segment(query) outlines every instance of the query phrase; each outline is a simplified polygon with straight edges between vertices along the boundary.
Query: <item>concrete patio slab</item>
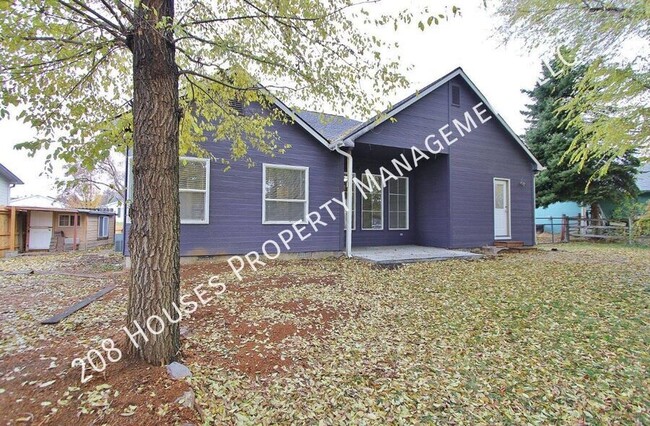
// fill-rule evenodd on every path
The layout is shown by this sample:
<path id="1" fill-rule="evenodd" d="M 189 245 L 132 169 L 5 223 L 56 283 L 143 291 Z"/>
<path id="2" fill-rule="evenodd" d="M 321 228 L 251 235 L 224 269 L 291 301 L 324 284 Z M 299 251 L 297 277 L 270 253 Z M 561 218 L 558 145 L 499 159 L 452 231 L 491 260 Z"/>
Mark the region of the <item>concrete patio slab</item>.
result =
<path id="1" fill-rule="evenodd" d="M 384 265 L 429 261 L 434 261 L 454 259 L 476 259 L 482 257 L 481 255 L 469 252 L 456 250 L 452 250 L 440 248 L 411 245 L 405 245 L 401 246 L 388 246 L 366 247 L 359 247 L 352 250 L 353 257 Z"/>

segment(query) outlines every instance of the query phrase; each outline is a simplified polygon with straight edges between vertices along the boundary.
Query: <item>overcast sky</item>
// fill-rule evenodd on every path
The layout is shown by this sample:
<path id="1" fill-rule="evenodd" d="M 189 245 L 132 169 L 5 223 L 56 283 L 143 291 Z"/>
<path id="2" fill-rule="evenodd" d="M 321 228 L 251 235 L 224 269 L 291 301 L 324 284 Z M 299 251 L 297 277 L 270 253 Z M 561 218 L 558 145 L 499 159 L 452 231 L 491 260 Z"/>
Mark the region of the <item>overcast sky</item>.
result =
<path id="1" fill-rule="evenodd" d="M 463 15 L 422 32 L 416 28 L 401 31 L 394 36 L 400 41 L 400 54 L 404 62 L 412 64 L 414 68 L 407 75 L 411 83 L 411 89 L 396 94 L 392 102 L 396 102 L 412 92 L 424 86 L 457 67 L 461 66 L 495 108 L 518 134 L 525 130 L 524 120 L 520 113 L 528 99 L 519 91 L 524 88 L 531 88 L 539 75 L 542 57 L 528 52 L 519 45 L 502 46 L 494 33 L 495 21 L 481 6 L 481 0 L 454 0 L 446 3 L 460 6 Z M 54 195 L 53 179 L 40 175 L 44 167 L 45 153 L 39 153 L 32 159 L 23 151 L 17 151 L 12 148 L 17 143 L 30 139 L 36 134 L 30 127 L 12 120 L 2 120 L 0 124 L 0 133 L 2 140 L 0 147 L 0 162 L 11 170 L 25 182 L 12 190 L 12 196 L 35 194 Z M 417 6 L 434 3 L 427 0 L 402 1 L 391 3 L 391 8 L 398 4 L 401 9 L 409 4 Z M 438 6 L 442 11 L 445 6 Z"/>

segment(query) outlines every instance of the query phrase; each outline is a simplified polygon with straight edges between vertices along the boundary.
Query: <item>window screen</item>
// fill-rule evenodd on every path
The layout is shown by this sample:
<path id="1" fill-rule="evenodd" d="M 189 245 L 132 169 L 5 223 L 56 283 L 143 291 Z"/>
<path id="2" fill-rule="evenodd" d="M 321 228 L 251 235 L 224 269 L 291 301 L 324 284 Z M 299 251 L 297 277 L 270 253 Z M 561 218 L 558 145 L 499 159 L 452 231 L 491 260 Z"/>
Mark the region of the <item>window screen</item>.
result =
<path id="1" fill-rule="evenodd" d="M 391 179 L 388 186 L 389 190 L 389 229 L 396 230 L 405 230 L 409 228 L 408 219 L 408 178 L 404 177 L 400 177 L 395 180 Z"/>
<path id="2" fill-rule="evenodd" d="M 367 187 L 371 187 L 370 191 L 366 192 L 366 198 L 362 200 L 362 230 L 383 230 L 383 188 L 377 188 L 367 174 L 362 175 L 362 181 Z M 381 182 L 381 176 L 377 175 L 374 175 L 377 182 Z"/>
<path id="3" fill-rule="evenodd" d="M 207 202 L 209 182 L 209 161 L 202 159 L 181 158 L 179 166 L 179 185 L 180 215 L 181 223 L 207 223 L 208 219 Z"/>
<path id="4" fill-rule="evenodd" d="M 308 201 L 308 169 L 301 167 L 279 166 L 264 165 L 264 204 L 263 223 L 290 223 L 306 220 Z"/>
<path id="5" fill-rule="evenodd" d="M 180 219 L 182 224 L 203 223 L 208 223 L 209 219 L 208 205 L 209 197 L 209 160 L 196 158 L 181 157 L 179 164 L 179 189 L 180 211 Z M 127 196 L 127 204 L 133 200 L 133 157 L 129 157 L 128 162 L 127 181 L 128 179 Z M 131 218 L 127 216 L 127 222 Z"/>

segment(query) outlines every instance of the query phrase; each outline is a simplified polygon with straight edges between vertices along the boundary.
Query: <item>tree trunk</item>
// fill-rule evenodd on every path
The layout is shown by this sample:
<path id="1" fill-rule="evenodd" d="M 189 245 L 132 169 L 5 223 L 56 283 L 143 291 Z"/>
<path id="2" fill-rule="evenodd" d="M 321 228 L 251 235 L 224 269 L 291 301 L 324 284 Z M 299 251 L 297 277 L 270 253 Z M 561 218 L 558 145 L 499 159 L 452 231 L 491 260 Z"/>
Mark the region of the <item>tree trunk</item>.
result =
<path id="1" fill-rule="evenodd" d="M 603 225 L 601 220 L 601 215 L 599 203 L 595 202 L 590 204 L 591 212 L 591 219 L 589 225 L 597 227 Z M 599 228 L 594 228 L 592 232 L 597 235 L 600 235 L 602 230 Z"/>
<path id="2" fill-rule="evenodd" d="M 155 365 L 167 364 L 177 357 L 180 346 L 179 323 L 170 321 L 164 312 L 173 320 L 178 316 L 172 305 L 179 305 L 180 274 L 179 233 L 180 226 L 178 185 L 179 161 L 179 121 L 178 76 L 173 43 L 166 41 L 172 39 L 172 34 L 156 25 L 161 17 L 169 17 L 170 25 L 174 15 L 174 0 L 142 0 L 136 9 L 132 43 L 134 88 L 133 105 L 134 133 L 133 178 L 133 202 L 130 210 L 131 224 L 129 240 L 131 259 L 131 282 L 129 290 L 127 327 L 134 336 L 130 340 L 129 353 Z M 161 323 L 158 318 L 162 319 L 164 326 L 161 332 Z M 139 327 L 143 332 L 136 336 Z"/>
<path id="3" fill-rule="evenodd" d="M 597 220 L 601 218 L 600 209 L 599 203 L 595 202 L 596 203 L 591 203 L 590 207 L 591 211 L 591 218 L 595 220 Z"/>

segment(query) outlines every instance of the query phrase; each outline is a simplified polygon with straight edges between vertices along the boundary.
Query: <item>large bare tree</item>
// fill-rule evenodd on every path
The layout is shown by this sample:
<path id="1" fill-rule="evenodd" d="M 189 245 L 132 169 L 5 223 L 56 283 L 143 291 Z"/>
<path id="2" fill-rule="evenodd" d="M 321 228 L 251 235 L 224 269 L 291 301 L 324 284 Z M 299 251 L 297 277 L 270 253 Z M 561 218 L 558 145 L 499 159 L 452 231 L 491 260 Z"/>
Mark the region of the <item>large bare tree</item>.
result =
<path id="1" fill-rule="evenodd" d="M 209 138 L 231 144 L 231 159 L 244 159 L 251 148 L 268 153 L 281 149 L 270 125 L 275 120 L 287 120 L 270 107 L 270 99 L 259 83 L 279 96 L 300 103 L 318 103 L 357 109 L 362 114 L 371 112 L 381 97 L 406 84 L 398 60 L 386 60 L 385 52 L 390 46 L 367 29 L 378 24 L 392 30 L 400 25 L 415 24 L 423 28 L 439 20 L 425 9 L 416 14 L 405 10 L 387 17 L 374 9 L 380 1 L 328 0 L 134 0 L 0 0 L 0 30 L 1 38 L 0 71 L 3 79 L 1 115 L 17 110 L 19 118 L 39 130 L 38 138 L 21 144 L 24 149 L 53 149 L 51 158 L 91 165 L 108 156 L 117 145 L 133 144 L 133 198 L 129 244 L 132 261 L 127 323 L 132 329 L 134 320 L 144 328 L 148 317 L 171 311 L 179 299 L 179 203 L 178 186 L 179 152 L 202 153 L 201 143 Z M 168 363 L 176 357 L 180 348 L 178 324 L 168 324 L 164 331 L 131 348 L 131 352 L 153 364 Z M 232 100 L 245 104 L 258 103 L 268 107 L 265 113 L 242 116 L 234 112 Z M 368 91 L 359 90 L 362 82 L 371 83 Z"/>

